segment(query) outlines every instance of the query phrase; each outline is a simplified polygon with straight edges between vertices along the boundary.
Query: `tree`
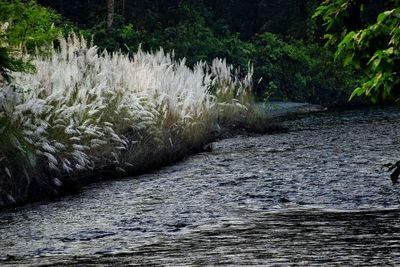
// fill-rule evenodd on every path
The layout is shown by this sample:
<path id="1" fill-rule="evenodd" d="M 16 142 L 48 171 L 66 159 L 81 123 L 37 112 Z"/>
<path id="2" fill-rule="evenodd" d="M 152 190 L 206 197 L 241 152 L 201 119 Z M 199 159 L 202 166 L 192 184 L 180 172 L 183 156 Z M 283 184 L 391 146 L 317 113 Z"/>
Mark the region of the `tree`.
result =
<path id="1" fill-rule="evenodd" d="M 342 58 L 345 65 L 351 65 L 362 72 L 362 78 L 358 86 L 354 91 L 351 97 L 365 95 L 369 97 L 374 102 L 390 99 L 399 100 L 400 94 L 400 0 L 393 0 L 383 1 L 374 9 L 381 11 L 375 17 L 375 21 L 368 21 L 364 18 L 371 16 L 371 7 L 377 1 L 359 0 L 326 0 L 317 9 L 312 17 L 322 19 L 327 33 L 325 36 L 328 46 L 333 46 L 336 48 L 335 59 Z"/>
<path id="2" fill-rule="evenodd" d="M 34 66 L 22 60 L 20 56 L 20 51 L 16 48 L 21 47 L 28 53 L 44 52 L 60 34 L 60 29 L 53 25 L 59 22 L 60 16 L 46 8 L 39 6 L 34 0 L 25 2 L 18 0 L 11 1 L 5 0 L 0 0 L 0 76 L 7 82 L 11 82 L 11 72 L 22 71 L 30 71 L 34 70 Z"/>
<path id="3" fill-rule="evenodd" d="M 52 43 L 52 41 L 58 37 L 60 33 L 60 29 L 55 24 L 59 23 L 60 19 L 59 15 L 37 4 L 36 1 L 24 1 L 16 0 L 12 1 L 4 0 L 0 0 L 0 22 L 7 23 L 8 27 L 6 34 L 5 32 L 7 42 L 12 48 L 22 44 L 23 48 L 29 53 L 33 53 L 37 50 Z"/>

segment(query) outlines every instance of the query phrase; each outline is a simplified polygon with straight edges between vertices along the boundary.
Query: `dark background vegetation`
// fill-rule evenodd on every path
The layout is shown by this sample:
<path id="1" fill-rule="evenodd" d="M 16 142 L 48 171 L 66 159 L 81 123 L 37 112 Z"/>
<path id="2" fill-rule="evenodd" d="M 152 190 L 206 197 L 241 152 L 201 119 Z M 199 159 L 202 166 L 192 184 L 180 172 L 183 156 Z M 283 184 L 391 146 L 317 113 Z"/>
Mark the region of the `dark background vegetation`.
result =
<path id="1" fill-rule="evenodd" d="M 113 1 L 73 0 L 39 0 L 38 3 L 54 10 L 63 16 L 62 24 L 68 21 L 70 27 L 90 38 L 92 37 L 96 45 L 110 51 L 121 50 L 127 52 L 135 52 L 140 45 L 145 50 L 156 50 L 162 47 L 168 51 L 174 51 L 177 58 L 186 58 L 189 65 L 201 60 L 210 61 L 215 57 L 226 58 L 228 62 L 238 67 L 244 72 L 248 69 L 248 62 L 253 62 L 255 69 L 254 80 L 260 82 L 255 84 L 256 93 L 261 100 L 265 98 L 285 100 L 304 101 L 326 105 L 345 105 L 358 80 L 358 73 L 350 68 L 344 69 L 340 61 L 333 62 L 333 52 L 323 47 L 324 42 L 321 38 L 323 30 L 318 22 L 312 20 L 311 16 L 321 1 L 313 0 L 217 0 L 117 0 Z M 375 19 L 377 13 L 385 7 L 384 1 L 372 1 L 364 18 L 367 22 Z M 107 18 L 110 14 L 109 3 L 114 2 L 114 11 L 110 22 Z M 355 21 L 353 25 L 362 24 L 362 21 Z"/>

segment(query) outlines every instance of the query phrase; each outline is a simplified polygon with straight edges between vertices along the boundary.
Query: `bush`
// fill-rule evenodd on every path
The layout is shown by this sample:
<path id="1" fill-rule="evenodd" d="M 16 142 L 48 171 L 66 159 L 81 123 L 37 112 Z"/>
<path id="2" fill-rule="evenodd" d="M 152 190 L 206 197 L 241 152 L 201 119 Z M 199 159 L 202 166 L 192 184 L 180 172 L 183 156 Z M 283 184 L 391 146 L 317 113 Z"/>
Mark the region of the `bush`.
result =
<path id="1" fill-rule="evenodd" d="M 264 33 L 254 38 L 255 50 L 254 58 L 255 70 L 255 78 L 264 77 L 259 87 L 265 88 L 272 99 L 282 99 L 332 105 L 346 103 L 350 95 L 356 80 L 353 72 L 342 68 L 339 63 L 333 63 L 333 54 L 316 44 L 308 44 L 301 41 L 284 41 L 276 35 L 269 33 Z"/>
<path id="2" fill-rule="evenodd" d="M 21 49 L 28 53 L 47 52 L 55 39 L 59 36 L 60 30 L 54 24 L 60 21 L 60 16 L 49 10 L 36 4 L 36 1 L 31 0 L 26 3 L 18 0 L 14 1 L 0 0 L 0 75 L 7 83 L 11 82 L 11 77 L 10 72 L 17 71 L 30 71 L 34 70 L 34 66 L 25 61 L 21 57 Z"/>
<path id="3" fill-rule="evenodd" d="M 33 53 L 37 48 L 41 48 L 52 43 L 60 35 L 60 29 L 56 27 L 56 24 L 60 22 L 61 17 L 48 9 L 40 6 L 33 0 L 27 1 L 27 3 L 17 0 L 12 1 L 0 0 L 0 22 L 7 22 L 10 26 L 6 35 L 7 43 L 11 46 L 18 46 L 22 44 L 22 47 L 27 50 L 28 53 Z"/>

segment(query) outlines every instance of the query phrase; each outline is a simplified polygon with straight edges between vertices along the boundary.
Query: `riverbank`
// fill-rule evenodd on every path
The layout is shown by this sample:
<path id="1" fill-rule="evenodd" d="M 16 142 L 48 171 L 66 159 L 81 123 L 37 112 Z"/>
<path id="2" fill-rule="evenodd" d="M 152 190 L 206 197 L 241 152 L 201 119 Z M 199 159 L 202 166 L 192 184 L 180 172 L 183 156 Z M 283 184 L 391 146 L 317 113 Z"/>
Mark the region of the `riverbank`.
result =
<path id="1" fill-rule="evenodd" d="M 268 134 L 280 132 L 286 132 L 288 128 L 282 127 L 281 120 L 286 115 L 298 115 L 324 111 L 327 110 L 321 106 L 304 103 L 282 102 L 272 102 L 267 105 L 263 104 L 258 104 L 252 107 L 258 111 L 250 111 L 250 116 L 246 113 L 247 118 L 231 118 L 214 125 L 212 129 L 208 129 L 198 141 L 182 139 L 182 136 L 173 136 L 168 132 L 164 132 L 163 143 L 153 147 L 151 143 L 145 143 L 136 147 L 135 158 L 129 161 L 133 163 L 123 169 L 118 168 L 118 165 L 108 165 L 95 169 L 76 172 L 67 176 L 62 176 L 36 179 L 29 183 L 25 189 L 24 193 L 17 193 L 12 197 L 6 197 L 4 193 L 11 185 L 0 184 L 3 188 L 3 194 L 0 194 L 0 210 L 32 202 L 55 199 L 67 195 L 78 193 L 81 188 L 91 183 L 118 178 L 129 177 L 139 175 L 179 161 L 191 155 L 212 150 L 211 142 L 218 139 L 228 138 L 239 135 Z M 39 176 L 47 173 L 43 170 L 41 175 L 39 170 L 35 175 Z M 7 179 L 0 179 L 1 182 Z"/>

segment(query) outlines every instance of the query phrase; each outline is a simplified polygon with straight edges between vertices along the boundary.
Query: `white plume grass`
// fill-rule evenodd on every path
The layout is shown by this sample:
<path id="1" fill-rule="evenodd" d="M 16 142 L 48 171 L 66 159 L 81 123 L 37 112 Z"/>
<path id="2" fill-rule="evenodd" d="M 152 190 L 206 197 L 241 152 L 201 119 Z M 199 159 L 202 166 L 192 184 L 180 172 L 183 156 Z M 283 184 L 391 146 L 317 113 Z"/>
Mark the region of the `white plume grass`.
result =
<path id="1" fill-rule="evenodd" d="M 67 38 L 59 38 L 59 48 L 54 50 L 46 56 L 26 56 L 36 67 L 36 73 L 13 73 L 13 86 L 0 82 L 0 159 L 0 177 L 13 177 L 19 173 L 17 164 L 13 164 L 16 156 L 38 158 L 31 161 L 34 169 L 40 169 L 48 175 L 58 177 L 113 165 L 119 170 L 146 162 L 146 158 L 139 159 L 144 155 L 154 157 L 189 146 L 196 146 L 209 140 L 210 132 L 219 119 L 224 116 L 224 108 L 231 114 L 231 110 L 245 110 L 251 101 L 252 67 L 244 79 L 240 79 L 232 66 L 228 65 L 225 60 L 215 59 L 210 67 L 205 62 L 199 62 L 192 69 L 185 65 L 185 60 L 177 61 L 168 53 L 161 50 L 151 53 L 140 50 L 132 56 L 117 52 L 99 52 L 95 46 L 90 46 L 82 37 L 72 34 Z"/>

